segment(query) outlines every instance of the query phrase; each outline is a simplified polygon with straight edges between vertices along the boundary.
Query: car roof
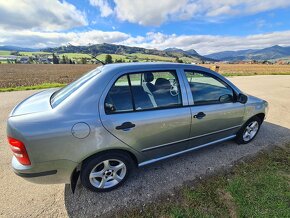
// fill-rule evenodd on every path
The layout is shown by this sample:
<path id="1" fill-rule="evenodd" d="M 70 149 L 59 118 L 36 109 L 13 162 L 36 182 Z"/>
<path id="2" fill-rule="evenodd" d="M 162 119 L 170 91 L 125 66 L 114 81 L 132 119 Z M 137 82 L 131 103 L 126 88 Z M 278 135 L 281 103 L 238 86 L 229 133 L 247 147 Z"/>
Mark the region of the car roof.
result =
<path id="1" fill-rule="evenodd" d="M 177 68 L 184 67 L 190 67 L 195 66 L 197 65 L 189 64 L 176 63 L 164 62 L 132 62 L 130 63 L 124 63 L 108 64 L 104 65 L 103 70 L 108 71 L 106 70 L 110 71 L 118 69 L 120 70 L 121 68 L 124 69 L 137 69 L 143 68 L 144 70 L 148 69 L 157 68 L 164 68 L 168 67 L 172 68 L 173 67 Z"/>

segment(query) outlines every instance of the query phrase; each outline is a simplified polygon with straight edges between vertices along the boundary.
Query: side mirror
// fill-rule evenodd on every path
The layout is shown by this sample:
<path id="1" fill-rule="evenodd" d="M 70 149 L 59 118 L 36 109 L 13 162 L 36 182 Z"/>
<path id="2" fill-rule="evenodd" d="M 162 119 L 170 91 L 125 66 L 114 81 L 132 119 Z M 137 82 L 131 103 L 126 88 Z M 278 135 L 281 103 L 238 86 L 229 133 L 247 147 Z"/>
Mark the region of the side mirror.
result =
<path id="1" fill-rule="evenodd" d="M 225 95 L 220 96 L 219 101 L 221 103 L 226 103 L 233 102 L 233 96 L 229 94 L 225 94 Z"/>
<path id="2" fill-rule="evenodd" d="M 237 101 L 243 104 L 245 104 L 246 103 L 248 99 L 247 95 L 240 93 L 238 96 Z"/>

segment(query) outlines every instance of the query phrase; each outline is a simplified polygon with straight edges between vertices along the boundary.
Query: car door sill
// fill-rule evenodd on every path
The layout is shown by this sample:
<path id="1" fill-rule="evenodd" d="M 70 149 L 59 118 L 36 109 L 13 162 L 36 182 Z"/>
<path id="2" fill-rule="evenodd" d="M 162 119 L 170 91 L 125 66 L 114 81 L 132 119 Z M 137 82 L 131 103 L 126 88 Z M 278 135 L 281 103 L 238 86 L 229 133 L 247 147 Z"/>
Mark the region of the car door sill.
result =
<path id="1" fill-rule="evenodd" d="M 160 148 L 174 144 L 180 143 L 181 142 L 188 141 L 190 140 L 199 138 L 215 134 L 223 132 L 237 128 L 241 127 L 241 125 L 236 125 L 238 126 L 235 126 L 228 128 L 212 132 L 205 134 L 192 137 L 185 139 L 180 140 L 173 142 L 168 143 L 155 146 L 147 148 L 140 150 L 143 152 L 156 149 Z"/>
<path id="2" fill-rule="evenodd" d="M 222 142 L 229 140 L 230 140 L 236 137 L 236 135 L 231 135 L 233 136 L 230 136 L 217 140 L 204 144 L 188 149 L 175 153 L 161 157 L 149 160 L 138 164 L 139 167 L 143 166 L 156 162 L 169 158 L 183 154 L 191 151 L 196 150 L 201 148 L 206 147 L 210 145 Z"/>

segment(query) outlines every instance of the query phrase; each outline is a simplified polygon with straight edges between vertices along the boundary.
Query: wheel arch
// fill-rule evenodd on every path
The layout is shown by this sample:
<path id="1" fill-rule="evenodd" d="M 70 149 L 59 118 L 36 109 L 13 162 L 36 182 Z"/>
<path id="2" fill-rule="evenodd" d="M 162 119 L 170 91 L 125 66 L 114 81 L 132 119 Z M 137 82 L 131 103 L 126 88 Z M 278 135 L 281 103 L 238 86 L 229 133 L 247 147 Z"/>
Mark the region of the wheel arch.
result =
<path id="1" fill-rule="evenodd" d="M 136 156 L 133 152 L 123 149 L 114 149 L 114 148 L 112 149 L 104 150 L 96 152 L 97 153 L 92 154 L 81 161 L 77 168 L 80 169 L 83 163 L 87 162 L 87 161 L 96 157 L 97 156 L 98 156 L 110 153 L 121 153 L 128 156 L 130 158 L 131 158 L 134 163 L 134 164 L 137 168 L 139 162 Z"/>
<path id="2" fill-rule="evenodd" d="M 259 113 L 255 115 L 250 118 L 251 119 L 254 117 L 258 117 L 261 121 L 262 122 L 263 122 L 265 117 L 265 113 Z"/>

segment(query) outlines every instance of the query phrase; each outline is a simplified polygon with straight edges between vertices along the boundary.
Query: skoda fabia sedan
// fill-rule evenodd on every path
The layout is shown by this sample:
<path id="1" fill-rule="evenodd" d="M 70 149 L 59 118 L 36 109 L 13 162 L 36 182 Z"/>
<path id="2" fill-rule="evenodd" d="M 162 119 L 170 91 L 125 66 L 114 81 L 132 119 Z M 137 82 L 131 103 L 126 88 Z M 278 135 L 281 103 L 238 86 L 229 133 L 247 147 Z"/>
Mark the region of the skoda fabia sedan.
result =
<path id="1" fill-rule="evenodd" d="M 32 182 L 39 183 L 68 183 L 75 184 L 78 176 L 85 187 L 93 191 L 109 191 L 119 186 L 124 182 L 135 166 L 142 166 L 200 148 L 227 140 L 234 139 L 240 144 L 248 143 L 255 138 L 265 117 L 269 105 L 266 101 L 245 94 L 223 76 L 206 68 L 193 65 L 166 63 L 132 63 L 128 64 L 112 64 L 99 67 L 62 89 L 51 89 L 39 92 L 28 98 L 16 106 L 10 114 L 7 125 L 8 138 L 13 154 L 12 165 L 16 174 Z"/>

